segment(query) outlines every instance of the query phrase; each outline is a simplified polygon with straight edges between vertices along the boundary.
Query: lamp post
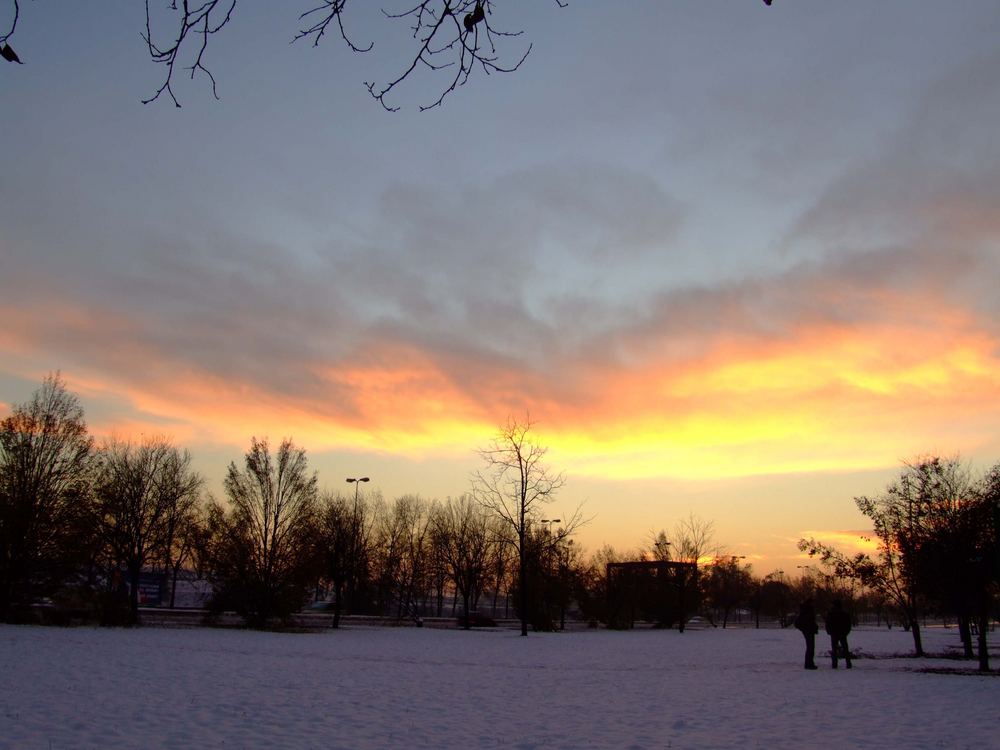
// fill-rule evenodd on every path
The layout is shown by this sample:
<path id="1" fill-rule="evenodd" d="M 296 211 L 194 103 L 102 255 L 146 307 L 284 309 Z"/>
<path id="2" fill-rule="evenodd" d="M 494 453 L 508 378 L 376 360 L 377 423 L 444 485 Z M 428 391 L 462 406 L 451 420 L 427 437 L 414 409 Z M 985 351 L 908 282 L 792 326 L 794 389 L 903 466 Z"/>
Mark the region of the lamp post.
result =
<path id="1" fill-rule="evenodd" d="M 360 483 L 366 483 L 370 481 L 370 477 L 364 476 L 366 477 L 352 478 L 346 478 L 346 483 L 352 483 L 355 485 L 354 516 L 355 524 L 357 524 L 359 507 L 359 495 Z"/>
<path id="2" fill-rule="evenodd" d="M 370 477 L 364 476 L 366 477 L 354 478 L 346 478 L 346 483 L 355 483 L 355 509 L 357 509 L 358 499 L 358 494 L 360 486 L 360 483 L 366 483 L 370 481 Z"/>
<path id="3" fill-rule="evenodd" d="M 355 486 L 354 512 L 355 536 L 357 536 L 358 525 L 359 521 L 359 495 L 360 483 L 366 483 L 370 481 L 370 477 L 364 476 L 366 477 L 352 478 L 346 478 L 346 483 L 353 483 Z M 357 540 L 355 537 L 355 545 L 356 545 Z"/>
<path id="4" fill-rule="evenodd" d="M 355 494 L 352 524 L 351 555 L 350 566 L 351 574 L 348 579 L 350 587 L 349 599 L 353 609 L 355 605 L 354 597 L 355 587 L 358 583 L 358 562 L 360 541 L 361 523 L 359 508 L 359 494 L 360 484 L 370 482 L 370 477 L 352 477 L 346 478 L 346 482 L 355 484 Z"/>
<path id="5" fill-rule="evenodd" d="M 569 570 L 569 565 L 573 540 L 568 540 L 565 550 L 558 554 L 558 558 L 560 569 L 560 630 L 565 630 L 565 619 L 569 596 L 568 576 Z"/>
<path id="6" fill-rule="evenodd" d="M 714 558 L 712 575 L 717 577 L 727 603 L 724 613 L 723 628 L 725 628 L 728 618 L 728 610 L 730 606 L 735 607 L 736 622 L 742 625 L 742 614 L 743 610 L 742 603 L 744 591 L 738 560 L 745 559 L 745 555 L 718 555 Z"/>
<path id="7" fill-rule="evenodd" d="M 551 519 L 540 519 L 540 523 L 546 525 L 546 535 L 544 547 L 544 557 L 540 561 L 543 567 L 544 577 L 541 582 L 543 585 L 543 592 L 542 605 L 544 609 L 546 620 L 548 619 L 550 613 L 549 602 L 551 583 L 550 575 L 551 559 L 554 547 L 551 543 L 551 529 L 553 524 L 560 523 L 562 519 L 556 518 Z"/>
<path id="8" fill-rule="evenodd" d="M 540 523 L 547 524 L 547 534 L 551 535 L 551 527 L 553 524 L 560 523 L 562 519 L 557 518 L 553 519 L 540 519 Z"/>

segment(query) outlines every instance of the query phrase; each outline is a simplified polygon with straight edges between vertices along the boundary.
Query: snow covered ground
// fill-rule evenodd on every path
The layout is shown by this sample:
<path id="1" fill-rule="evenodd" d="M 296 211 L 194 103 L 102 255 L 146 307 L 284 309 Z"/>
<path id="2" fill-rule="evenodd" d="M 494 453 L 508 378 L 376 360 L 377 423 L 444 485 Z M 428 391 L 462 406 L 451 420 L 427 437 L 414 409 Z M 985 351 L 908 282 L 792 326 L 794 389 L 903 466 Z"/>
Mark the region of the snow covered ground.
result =
<path id="1" fill-rule="evenodd" d="M 397 628 L 360 628 L 309 634 L 264 633 L 233 630 L 103 629 L 0 626 L 0 748 L 117 748 L 725 748 L 1000 748 L 1000 678 L 916 672 L 920 667 L 975 667 L 962 662 L 879 657 L 910 652 L 911 636 L 898 630 L 862 630 L 851 635 L 852 647 L 859 655 L 853 670 L 830 670 L 825 639 L 819 638 L 819 671 L 801 670 L 802 637 L 794 630 L 582 631 L 521 637 L 513 630 L 473 631 Z M 958 643 L 956 630 L 931 629 L 925 638 L 931 651 L 942 652 Z"/>

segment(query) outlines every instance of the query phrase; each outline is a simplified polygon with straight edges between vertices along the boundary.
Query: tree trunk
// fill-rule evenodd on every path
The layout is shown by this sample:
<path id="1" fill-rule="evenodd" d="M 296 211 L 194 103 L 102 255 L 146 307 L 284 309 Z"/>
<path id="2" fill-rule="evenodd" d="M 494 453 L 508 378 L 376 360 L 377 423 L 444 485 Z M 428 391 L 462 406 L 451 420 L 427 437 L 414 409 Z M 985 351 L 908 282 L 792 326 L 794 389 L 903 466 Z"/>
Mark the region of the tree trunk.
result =
<path id="1" fill-rule="evenodd" d="M 978 651 L 978 668 L 980 672 L 990 672 L 988 647 L 987 638 L 987 631 L 989 624 L 989 617 L 987 613 L 983 611 L 978 618 L 978 635 L 977 639 Z"/>
<path id="2" fill-rule="evenodd" d="M 683 633 L 685 629 L 685 618 L 686 620 L 685 604 L 686 572 L 680 571 L 680 583 L 678 589 L 679 615 L 678 626 L 679 633 Z"/>
<path id="3" fill-rule="evenodd" d="M 332 628 L 339 629 L 344 588 L 343 582 L 336 582 L 334 585 L 334 597 L 335 595 L 333 622 L 332 623 Z"/>
<path id="4" fill-rule="evenodd" d="M 528 604 L 527 587 L 525 544 L 524 517 L 522 512 L 521 525 L 519 532 L 519 570 L 520 594 L 521 636 L 528 636 L 528 617 L 527 608 Z"/>
<path id="5" fill-rule="evenodd" d="M 914 615 L 910 618 L 910 623 L 914 643 L 915 657 L 923 657 L 925 654 L 922 645 L 922 641 L 918 617 Z"/>
<path id="6" fill-rule="evenodd" d="M 180 568 L 180 564 L 173 566 L 172 572 L 171 589 L 169 607 L 171 609 L 175 608 L 176 588 Z"/>
<path id="7" fill-rule="evenodd" d="M 129 611 L 128 624 L 132 626 L 137 625 L 139 620 L 138 612 L 139 598 L 139 579 L 141 568 L 140 560 L 134 560 L 129 563 L 128 569 L 129 573 Z"/>
<path id="8" fill-rule="evenodd" d="M 964 656 L 969 659 L 974 658 L 975 654 L 973 648 L 970 624 L 970 618 L 968 614 L 964 612 L 959 612 L 957 619 L 958 619 L 959 632 L 963 648 Z"/>

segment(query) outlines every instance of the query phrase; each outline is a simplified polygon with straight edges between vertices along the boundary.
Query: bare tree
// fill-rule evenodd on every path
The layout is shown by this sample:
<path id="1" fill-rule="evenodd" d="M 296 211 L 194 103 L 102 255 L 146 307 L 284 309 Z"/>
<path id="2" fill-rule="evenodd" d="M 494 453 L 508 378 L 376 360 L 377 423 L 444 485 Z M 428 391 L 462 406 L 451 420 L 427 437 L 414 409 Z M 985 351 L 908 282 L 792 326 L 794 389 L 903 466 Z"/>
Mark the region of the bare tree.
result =
<path id="1" fill-rule="evenodd" d="M 355 574 L 357 562 L 355 554 L 358 522 L 355 517 L 357 512 L 351 501 L 340 494 L 326 496 L 322 499 L 319 517 L 319 530 L 320 552 L 323 568 L 323 574 L 333 588 L 334 614 L 332 627 L 339 628 L 348 583 Z"/>
<path id="2" fill-rule="evenodd" d="M 956 459 L 932 458 L 909 468 L 927 477 L 933 499 L 922 508 L 919 535 L 914 551 L 916 572 L 921 585 L 941 608 L 956 615 L 966 658 L 975 656 L 972 634 L 974 623 L 978 632 L 978 654 L 980 671 L 989 672 L 989 656 L 985 633 L 993 607 L 993 589 L 998 578 L 995 567 L 1000 549 L 997 545 L 996 519 L 997 467 L 980 480 L 973 480 L 969 469 Z"/>
<path id="3" fill-rule="evenodd" d="M 580 590 L 578 594 L 578 600 L 584 616 L 593 622 L 608 622 L 608 581 L 606 572 L 608 563 L 620 562 L 631 557 L 616 550 L 610 545 L 606 544 L 590 555 L 586 562 L 580 565 L 578 576 Z"/>
<path id="4" fill-rule="evenodd" d="M 711 564 L 705 583 L 705 588 L 709 606 L 713 612 L 713 621 L 721 618 L 723 628 L 727 627 L 731 615 L 733 611 L 750 604 L 755 589 L 751 564 L 739 564 L 739 556 L 720 556 Z"/>
<path id="5" fill-rule="evenodd" d="M 508 616 L 508 608 L 513 589 L 514 571 L 511 564 L 516 547 L 508 542 L 506 530 L 499 527 L 499 519 L 496 531 L 498 542 L 494 547 L 490 563 L 491 575 L 491 584 L 493 588 L 493 594 L 491 611 L 493 616 L 497 617 L 498 600 L 502 594 L 504 598 L 504 616 Z"/>
<path id="6" fill-rule="evenodd" d="M 520 30 L 504 30 L 497 19 L 503 0 L 389 0 L 389 9 L 380 8 L 374 3 L 343 0 L 312 0 L 313 5 L 300 14 L 298 30 L 292 36 L 292 41 L 306 41 L 316 48 L 330 31 L 356 53 L 374 52 L 375 42 L 360 43 L 348 30 L 348 15 L 351 21 L 381 13 L 381 20 L 401 24 L 408 29 L 411 41 L 407 52 L 401 55 L 397 74 L 388 81 L 364 83 L 371 96 L 387 111 L 397 111 L 387 98 L 420 71 L 440 80 L 439 93 L 419 109 L 424 110 L 439 106 L 447 95 L 466 83 L 477 70 L 484 75 L 517 71 L 531 52 L 531 44 L 519 41 L 513 54 L 502 49 L 524 33 Z M 192 79 L 199 73 L 209 80 L 214 95 L 218 98 L 215 78 L 205 63 L 210 41 L 229 26 L 237 9 L 238 0 L 145 0 L 145 29 L 141 32 L 151 61 L 164 67 L 165 72 L 162 84 L 144 103 L 155 101 L 165 94 L 179 108 L 180 103 L 173 89 L 176 74 L 188 73 Z M 12 12 L 10 29 L 0 35 L 0 54 L 10 61 L 20 62 L 7 41 L 15 32 L 20 15 L 19 0 L 9 0 Z M 554 0 L 557 6 L 565 7 L 565 0 Z"/>
<path id="7" fill-rule="evenodd" d="M 216 580 L 249 622 L 256 627 L 265 627 L 272 617 L 288 615 L 302 604 L 311 573 L 312 553 L 314 546 L 313 526 L 317 494 L 317 476 L 309 473 L 305 451 L 296 447 L 289 438 L 283 441 L 273 457 L 267 440 L 253 438 L 242 469 L 231 463 L 223 485 L 231 505 L 231 512 L 217 519 L 219 535 L 215 554 Z"/>
<path id="8" fill-rule="evenodd" d="M 20 14 L 20 7 L 19 0 L 11 0 L 12 10 L 12 19 L 6 32 L 0 34 L 0 55 L 9 62 L 21 64 L 21 61 L 16 53 L 8 43 L 8 39 L 13 35 L 16 29 Z"/>
<path id="9" fill-rule="evenodd" d="M 11 414 L 0 423 L 0 620 L 11 618 L 15 608 L 28 603 L 62 579 L 67 561 L 85 530 L 82 525 L 90 479 L 89 473 L 92 445 L 78 398 L 67 390 L 64 380 L 56 373 L 46 377 L 30 402 L 14 406 Z"/>
<path id="10" fill-rule="evenodd" d="M 714 540 L 715 528 L 713 521 L 701 519 L 692 512 L 688 517 L 678 522 L 675 526 L 670 544 L 671 553 L 674 559 L 685 562 L 697 563 L 706 558 L 713 558 L 719 554 L 719 549 Z"/>
<path id="11" fill-rule="evenodd" d="M 383 613 L 395 612 L 397 618 L 408 616 L 420 623 L 418 604 L 430 586 L 428 580 L 433 504 L 415 495 L 405 495 L 396 499 L 379 518 L 377 534 L 377 560 L 378 606 Z"/>
<path id="12" fill-rule="evenodd" d="M 489 572 L 488 568 L 494 547 L 500 543 L 495 531 L 491 526 L 492 516 L 470 496 L 464 495 L 456 500 L 449 499 L 444 505 L 439 507 L 434 516 L 436 534 L 451 579 L 463 603 L 463 624 L 467 630 L 470 626 L 470 610 L 476 606 Z"/>
<path id="13" fill-rule="evenodd" d="M 987 635 L 990 613 L 996 613 L 996 602 L 1000 594 L 1000 464 L 995 464 L 982 479 L 976 505 L 969 514 L 974 523 L 978 522 L 978 533 L 973 547 L 967 551 L 973 556 L 969 561 L 973 563 L 971 574 L 979 584 L 978 599 L 978 649 L 980 670 L 985 671 L 989 669 Z"/>
<path id="14" fill-rule="evenodd" d="M 759 628 L 759 618 L 762 613 L 777 620 L 782 629 L 789 624 L 788 612 L 792 601 L 792 589 L 783 570 L 778 570 L 764 576 L 757 585 L 755 614 Z"/>
<path id="15" fill-rule="evenodd" d="M 702 582 L 698 572 L 697 564 L 707 558 L 714 558 L 721 552 L 714 539 L 715 529 L 714 522 L 699 518 L 693 512 L 676 524 L 673 531 L 669 549 L 671 558 L 677 561 L 696 564 L 691 575 L 686 572 L 678 572 L 677 583 L 681 592 L 681 599 L 691 604 L 691 611 L 696 611 L 702 596 Z M 679 629 L 683 632 L 685 620 L 689 611 L 689 606 L 682 606 L 679 613 Z"/>
<path id="16" fill-rule="evenodd" d="M 108 548 L 116 566 L 125 565 L 129 584 L 129 624 L 138 623 L 139 581 L 142 569 L 171 543 L 179 519 L 191 510 L 203 480 L 190 467 L 190 455 L 179 450 L 163 438 L 150 438 L 137 445 L 112 439 L 102 447 L 94 490 L 96 519 L 102 541 Z"/>
<path id="17" fill-rule="evenodd" d="M 342 615 L 348 607 L 356 612 L 364 608 L 363 601 L 369 581 L 369 571 L 375 545 L 373 539 L 377 519 L 385 517 L 381 507 L 381 496 L 377 494 L 370 500 L 357 493 L 349 498 L 338 492 L 324 494 L 321 499 L 317 522 L 317 537 L 320 574 L 331 587 L 334 607 L 333 628 L 339 627 Z"/>
<path id="18" fill-rule="evenodd" d="M 935 518 L 946 529 L 949 518 L 958 518 L 954 510 L 973 494 L 968 475 L 956 460 L 929 458 L 905 464 L 898 479 L 890 484 L 881 495 L 855 497 L 857 508 L 871 521 L 878 548 L 874 557 L 863 553 L 850 557 L 830 546 L 813 539 L 801 539 L 798 547 L 816 557 L 837 576 L 856 580 L 888 598 L 895 606 L 913 637 L 915 656 L 924 656 L 919 619 L 925 608 L 929 581 L 921 566 L 921 551 L 927 549 L 931 540 L 941 541 L 941 536 L 934 530 Z M 941 563 L 940 548 L 935 553 Z"/>
<path id="19" fill-rule="evenodd" d="M 172 609 L 176 604 L 176 590 L 178 577 L 182 569 L 193 557 L 200 531 L 200 518 L 198 513 L 199 487 L 185 493 L 175 491 L 176 500 L 170 506 L 166 515 L 162 557 L 164 570 L 170 577 L 170 590 L 169 605 Z M 177 482 L 182 480 L 186 473 L 176 470 L 167 471 L 168 481 Z M 175 458 L 183 460 L 186 454 L 177 453 Z"/>
<path id="20" fill-rule="evenodd" d="M 487 447 L 478 452 L 485 466 L 472 476 L 472 492 L 477 501 L 496 515 L 512 534 L 515 541 L 519 567 L 519 587 L 521 635 L 526 637 L 528 625 L 528 606 L 527 545 L 529 526 L 543 506 L 551 502 L 565 483 L 564 474 L 552 472 L 545 463 L 547 449 L 534 441 L 531 431 L 533 424 L 527 415 L 522 421 L 511 416 Z M 564 528 L 566 533 L 572 532 L 573 524 L 567 523 Z"/>

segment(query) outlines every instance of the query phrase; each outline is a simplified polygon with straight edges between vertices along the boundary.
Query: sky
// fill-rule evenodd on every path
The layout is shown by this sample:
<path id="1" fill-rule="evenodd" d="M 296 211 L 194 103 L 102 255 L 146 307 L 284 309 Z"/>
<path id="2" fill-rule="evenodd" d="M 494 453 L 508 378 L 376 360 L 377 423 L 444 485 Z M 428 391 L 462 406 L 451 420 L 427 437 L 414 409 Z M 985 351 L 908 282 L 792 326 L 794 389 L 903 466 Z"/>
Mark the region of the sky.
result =
<path id="1" fill-rule="evenodd" d="M 306 449 L 323 485 L 342 491 L 344 478 L 368 474 L 374 492 L 442 498 L 467 492 L 478 454 L 508 417 L 529 415 L 552 468 L 568 481 L 545 514 L 559 518 L 583 504 L 583 547 L 637 548 L 692 514 L 715 524 L 716 542 L 764 572 L 806 564 L 794 547 L 802 535 L 850 543 L 867 527 L 852 498 L 881 491 L 905 461 L 924 454 L 959 455 L 978 470 L 1000 461 L 1000 138 L 1000 7 L 992 0 L 949 3 L 908 0 L 643 1 L 495 2 L 497 25 L 525 32 L 506 41 L 501 58 L 514 63 L 530 42 L 531 53 L 515 74 L 474 75 L 437 108 L 420 113 L 443 89 L 440 76 L 417 75 L 383 111 L 362 84 L 398 76 L 413 45 L 403 28 L 361 3 L 346 20 L 354 36 L 377 43 L 370 54 L 353 54 L 333 36 L 316 47 L 290 41 L 308 4 L 239 0 L 231 25 L 212 40 L 204 60 L 217 81 L 219 101 L 204 76 L 175 82 L 180 109 L 165 98 L 144 106 L 164 74 L 147 56 L 142 4 L 109 0 L 97 10 L 79 4 L 24 2 L 12 43 L 25 65 L 0 64 L 0 415 L 29 398 L 47 372 L 61 371 L 97 436 L 165 435 L 189 450 L 216 494 L 229 461 L 238 461 L 254 436 L 293 440 Z"/>

